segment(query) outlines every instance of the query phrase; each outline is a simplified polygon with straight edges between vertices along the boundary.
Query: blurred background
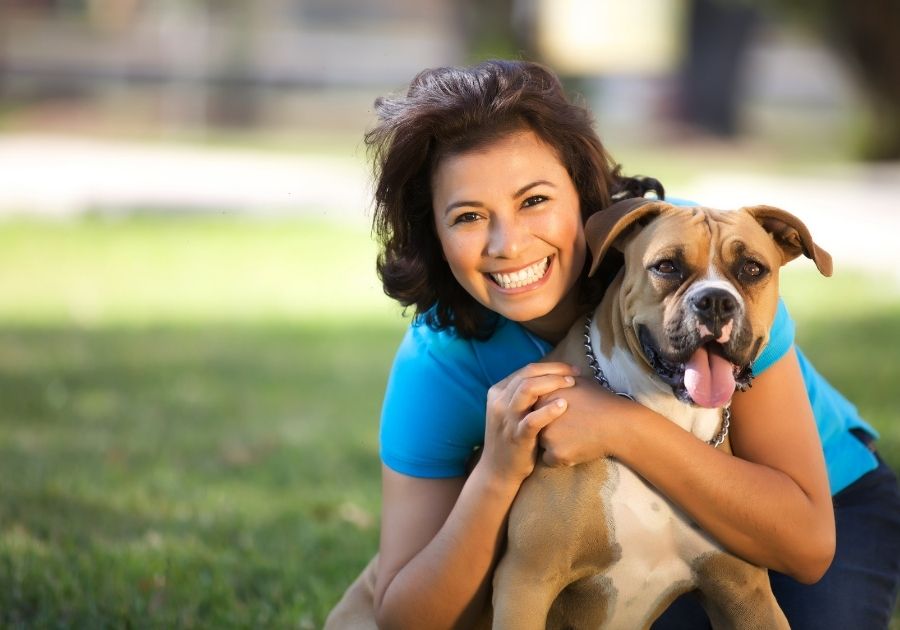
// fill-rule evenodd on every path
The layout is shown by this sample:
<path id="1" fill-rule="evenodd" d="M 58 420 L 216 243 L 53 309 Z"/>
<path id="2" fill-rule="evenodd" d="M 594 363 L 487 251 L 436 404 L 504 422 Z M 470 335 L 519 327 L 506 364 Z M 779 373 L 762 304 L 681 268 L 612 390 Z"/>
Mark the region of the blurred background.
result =
<path id="1" fill-rule="evenodd" d="M 373 124 L 374 98 L 401 90 L 425 67 L 466 64 L 493 57 L 527 58 L 548 64 L 595 113 L 599 134 L 626 172 L 660 178 L 670 194 L 725 208 L 766 202 L 799 215 L 835 260 L 835 278 L 821 279 L 808 261 L 794 263 L 784 272 L 782 291 L 798 324 L 798 340 L 820 369 L 882 433 L 881 450 L 896 470 L 900 464 L 900 430 L 897 425 L 900 336 L 900 214 L 900 5 L 897 1 L 580 0 L 4 0 L 0 13 L 0 627 L 316 627 L 377 546 L 379 504 L 378 411 L 388 368 L 407 321 L 379 290 L 370 233 L 369 170 L 361 135 Z"/>
<path id="2" fill-rule="evenodd" d="M 135 210 L 338 218 L 365 225 L 368 181 L 360 135 L 371 123 L 375 96 L 401 90 L 421 68 L 468 63 L 491 57 L 522 57 L 547 63 L 594 109 L 601 135 L 627 170 L 664 177 L 670 191 L 722 206 L 762 200 L 788 205 L 814 224 L 841 261 L 857 261 L 864 250 L 888 250 L 897 222 L 889 210 L 895 197 L 900 156 L 900 45 L 892 35 L 900 23 L 897 0 L 868 0 L 854 7 L 829 0 L 745 2 L 741 0 L 642 0 L 631 3 L 534 0 L 455 1 L 345 0 L 5 0 L 0 13 L 0 213 L 63 217 L 90 214 L 133 214 Z M 877 230 L 878 247 L 861 246 L 873 233 L 851 225 L 876 219 L 892 229 Z"/>

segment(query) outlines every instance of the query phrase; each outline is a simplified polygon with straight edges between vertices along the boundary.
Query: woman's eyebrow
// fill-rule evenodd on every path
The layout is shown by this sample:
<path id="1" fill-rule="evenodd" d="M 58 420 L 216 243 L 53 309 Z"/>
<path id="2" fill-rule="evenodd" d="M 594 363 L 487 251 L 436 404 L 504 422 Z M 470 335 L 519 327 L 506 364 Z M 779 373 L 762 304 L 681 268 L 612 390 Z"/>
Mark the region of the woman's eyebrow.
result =
<path id="1" fill-rule="evenodd" d="M 526 185 L 516 191 L 513 196 L 517 198 L 532 188 L 541 185 L 547 185 L 554 188 L 556 187 L 552 182 L 545 180 L 537 180 Z"/>
<path id="2" fill-rule="evenodd" d="M 460 207 L 474 207 L 483 208 L 484 204 L 480 202 L 474 201 L 461 200 L 450 204 L 446 207 L 444 211 L 444 216 L 450 212 L 454 209 Z"/>

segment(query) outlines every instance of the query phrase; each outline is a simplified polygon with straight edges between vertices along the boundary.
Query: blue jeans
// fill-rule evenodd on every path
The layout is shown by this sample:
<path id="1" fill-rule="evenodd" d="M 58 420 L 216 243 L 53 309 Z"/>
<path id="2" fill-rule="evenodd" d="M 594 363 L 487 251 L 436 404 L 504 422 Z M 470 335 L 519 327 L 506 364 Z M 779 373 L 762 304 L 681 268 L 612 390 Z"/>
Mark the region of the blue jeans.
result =
<path id="1" fill-rule="evenodd" d="M 873 630 L 887 628 L 896 602 L 900 583 L 900 492 L 896 475 L 879 457 L 879 466 L 834 496 L 836 527 L 836 553 L 831 566 L 820 581 L 811 585 L 804 585 L 783 574 L 769 571 L 774 593 L 794 630 L 844 630 L 848 629 Z M 652 626 L 653 630 L 693 630 L 710 628 L 709 622 L 695 595 L 688 594 L 678 599 Z"/>

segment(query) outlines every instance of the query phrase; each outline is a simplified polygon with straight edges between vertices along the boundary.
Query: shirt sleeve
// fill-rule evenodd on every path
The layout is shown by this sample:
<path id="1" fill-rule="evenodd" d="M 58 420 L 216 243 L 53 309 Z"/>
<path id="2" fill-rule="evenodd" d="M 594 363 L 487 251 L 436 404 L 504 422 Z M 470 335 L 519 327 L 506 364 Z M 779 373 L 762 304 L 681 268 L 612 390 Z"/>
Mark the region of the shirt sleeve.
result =
<path id="1" fill-rule="evenodd" d="M 779 298 L 775 316 L 770 332 L 768 343 L 754 363 L 752 367 L 754 374 L 759 375 L 788 353 L 793 345 L 795 336 L 795 325 L 788 313 L 783 300 Z"/>
<path id="2" fill-rule="evenodd" d="M 483 443 L 487 385 L 482 377 L 470 343 L 447 332 L 434 332 L 424 325 L 412 324 L 397 352 L 386 389 L 382 410 L 380 433 L 380 452 L 383 463 L 394 471 L 411 476 L 425 478 L 445 478 L 463 476 L 474 447 Z"/>

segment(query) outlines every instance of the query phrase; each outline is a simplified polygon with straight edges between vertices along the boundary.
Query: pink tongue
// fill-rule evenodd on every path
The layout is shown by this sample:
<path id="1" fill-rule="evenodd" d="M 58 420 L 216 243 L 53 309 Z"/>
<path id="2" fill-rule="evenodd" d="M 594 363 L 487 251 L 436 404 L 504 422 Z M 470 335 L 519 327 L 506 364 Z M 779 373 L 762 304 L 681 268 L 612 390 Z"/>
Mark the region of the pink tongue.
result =
<path id="1" fill-rule="evenodd" d="M 732 364 L 717 354 L 707 352 L 705 348 L 701 347 L 691 356 L 685 366 L 684 384 L 694 403 L 700 406 L 711 408 L 722 407 L 729 401 L 735 390 L 735 382 Z"/>

